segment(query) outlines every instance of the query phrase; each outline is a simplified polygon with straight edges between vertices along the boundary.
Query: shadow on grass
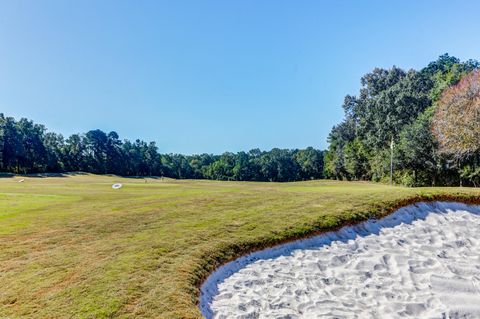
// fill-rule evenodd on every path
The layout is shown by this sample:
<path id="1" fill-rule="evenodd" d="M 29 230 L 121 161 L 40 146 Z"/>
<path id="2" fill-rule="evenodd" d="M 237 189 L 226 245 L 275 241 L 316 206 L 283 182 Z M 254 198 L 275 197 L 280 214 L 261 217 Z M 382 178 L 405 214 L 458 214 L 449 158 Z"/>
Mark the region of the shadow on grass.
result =
<path id="1" fill-rule="evenodd" d="M 88 173 L 80 172 L 71 172 L 73 173 L 67 172 L 69 173 L 42 173 L 22 174 L 4 173 L 0 173 L 0 178 L 13 178 L 17 177 L 34 178 L 40 178 L 59 177 L 63 177 L 61 178 L 67 177 L 84 175 L 88 175 Z"/>
<path id="2" fill-rule="evenodd" d="M 48 173 L 39 173 L 23 174 L 19 174 L 0 172 L 0 178 L 13 178 L 17 177 L 34 178 L 45 178 L 58 177 L 62 178 L 66 177 L 79 176 L 94 174 L 95 173 L 79 172 L 70 172 Z M 132 179 L 144 179 L 149 178 L 147 179 L 163 180 L 168 178 L 161 176 L 125 176 L 110 174 L 96 174 L 100 176 L 115 177 L 125 178 Z"/>

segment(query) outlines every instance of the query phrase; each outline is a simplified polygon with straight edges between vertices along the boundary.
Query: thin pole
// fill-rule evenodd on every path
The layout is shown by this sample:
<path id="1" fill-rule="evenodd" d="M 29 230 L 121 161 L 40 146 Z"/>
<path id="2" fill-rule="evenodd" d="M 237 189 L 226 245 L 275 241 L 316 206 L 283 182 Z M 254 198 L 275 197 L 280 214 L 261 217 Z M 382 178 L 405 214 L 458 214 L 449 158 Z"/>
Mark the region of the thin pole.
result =
<path id="1" fill-rule="evenodd" d="M 393 150 L 394 146 L 393 137 L 392 137 L 390 146 L 391 150 L 390 167 L 390 184 L 393 185 Z"/>

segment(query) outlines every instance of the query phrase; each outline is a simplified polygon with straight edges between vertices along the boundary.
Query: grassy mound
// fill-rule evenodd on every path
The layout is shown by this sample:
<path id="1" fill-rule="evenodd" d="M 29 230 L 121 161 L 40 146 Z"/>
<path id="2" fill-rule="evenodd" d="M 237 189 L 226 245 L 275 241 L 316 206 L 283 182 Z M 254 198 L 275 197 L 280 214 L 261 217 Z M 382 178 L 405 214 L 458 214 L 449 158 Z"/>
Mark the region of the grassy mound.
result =
<path id="1" fill-rule="evenodd" d="M 380 217 L 399 207 L 416 201 L 437 199 L 476 202 L 480 199 L 480 190 L 461 188 L 419 188 L 413 189 L 360 182 L 315 181 L 279 184 L 267 183 L 228 182 L 123 178 L 80 174 L 52 177 L 39 176 L 26 178 L 23 183 L 18 183 L 19 177 L 0 177 L 0 288 L 0 317 L 79 318 L 159 318 L 201 318 L 197 307 L 198 287 L 210 272 L 221 264 L 249 251 L 329 230 L 374 216 Z M 122 189 L 114 190 L 110 185 L 118 182 L 123 184 Z"/>

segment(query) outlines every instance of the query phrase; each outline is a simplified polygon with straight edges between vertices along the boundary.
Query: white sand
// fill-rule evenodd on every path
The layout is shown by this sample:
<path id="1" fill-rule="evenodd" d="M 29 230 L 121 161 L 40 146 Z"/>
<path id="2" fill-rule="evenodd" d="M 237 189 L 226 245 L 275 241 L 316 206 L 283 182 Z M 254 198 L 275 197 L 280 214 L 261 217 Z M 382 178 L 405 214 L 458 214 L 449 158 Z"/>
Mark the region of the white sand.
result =
<path id="1" fill-rule="evenodd" d="M 403 208 L 382 220 L 366 222 L 357 226 L 344 228 L 338 232 L 321 235 L 302 241 L 298 241 L 248 255 L 226 265 L 210 276 L 201 289 L 200 309 L 206 318 L 480 318 L 480 206 L 446 203 L 427 204 L 422 203 Z"/>

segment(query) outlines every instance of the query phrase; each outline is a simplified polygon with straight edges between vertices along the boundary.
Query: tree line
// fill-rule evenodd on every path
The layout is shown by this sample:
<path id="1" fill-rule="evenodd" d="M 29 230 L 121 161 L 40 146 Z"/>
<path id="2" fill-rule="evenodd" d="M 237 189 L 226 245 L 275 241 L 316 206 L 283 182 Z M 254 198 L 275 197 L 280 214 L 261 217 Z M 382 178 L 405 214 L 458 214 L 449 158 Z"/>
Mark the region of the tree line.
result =
<path id="1" fill-rule="evenodd" d="M 280 182 L 323 178 L 323 152 L 310 147 L 301 150 L 297 149 L 292 150 L 275 148 L 270 151 L 254 150 L 236 153 L 226 152 L 220 155 L 204 154 L 196 155 L 160 154 L 155 142 L 121 140 L 116 132 L 107 133 L 98 129 L 82 134 L 74 134 L 65 139 L 61 134 L 47 131 L 45 126 L 24 118 L 17 121 L 0 113 L 0 171 L 17 174 L 74 172 L 79 171 L 100 174 L 115 174 L 125 176 L 162 176 L 183 179 L 202 179 L 252 181 L 276 181 Z"/>
<path id="2" fill-rule="evenodd" d="M 155 142 L 121 140 L 116 132 L 107 133 L 97 129 L 83 134 L 74 134 L 65 139 L 61 134 L 48 132 L 45 126 L 24 118 L 17 120 L 0 114 L 0 171 L 19 174 L 38 173 L 55 173 L 79 171 L 101 174 L 114 174 L 126 176 L 161 176 L 184 179 L 204 179 L 250 181 L 291 181 L 326 178 L 346 180 L 361 180 L 386 181 L 390 180 L 390 164 L 394 168 L 393 181 L 408 186 L 449 185 L 480 185 L 480 64 L 474 60 L 462 61 L 445 53 L 422 69 L 406 71 L 394 66 L 389 69 L 376 68 L 361 78 L 361 87 L 358 95 L 347 95 L 342 106 L 345 114 L 343 121 L 332 128 L 328 138 L 329 150 L 323 151 L 312 148 L 288 150 L 275 148 L 270 151 L 252 150 L 248 152 L 226 152 L 220 155 L 206 154 L 192 155 L 170 154 L 160 154 Z"/>
<path id="3" fill-rule="evenodd" d="M 394 170 L 393 181 L 409 186 L 450 185 L 470 185 L 477 186 L 480 182 L 480 89 L 479 62 L 472 60 L 464 62 L 446 53 L 420 70 L 410 70 L 406 71 L 395 66 L 389 69 L 376 68 L 361 78 L 361 89 L 357 95 L 347 95 L 343 102 L 344 120 L 333 128 L 328 138 L 329 147 L 325 154 L 325 175 L 329 178 L 347 180 L 359 180 L 388 181 L 390 177 L 390 166 L 392 158 Z"/>

